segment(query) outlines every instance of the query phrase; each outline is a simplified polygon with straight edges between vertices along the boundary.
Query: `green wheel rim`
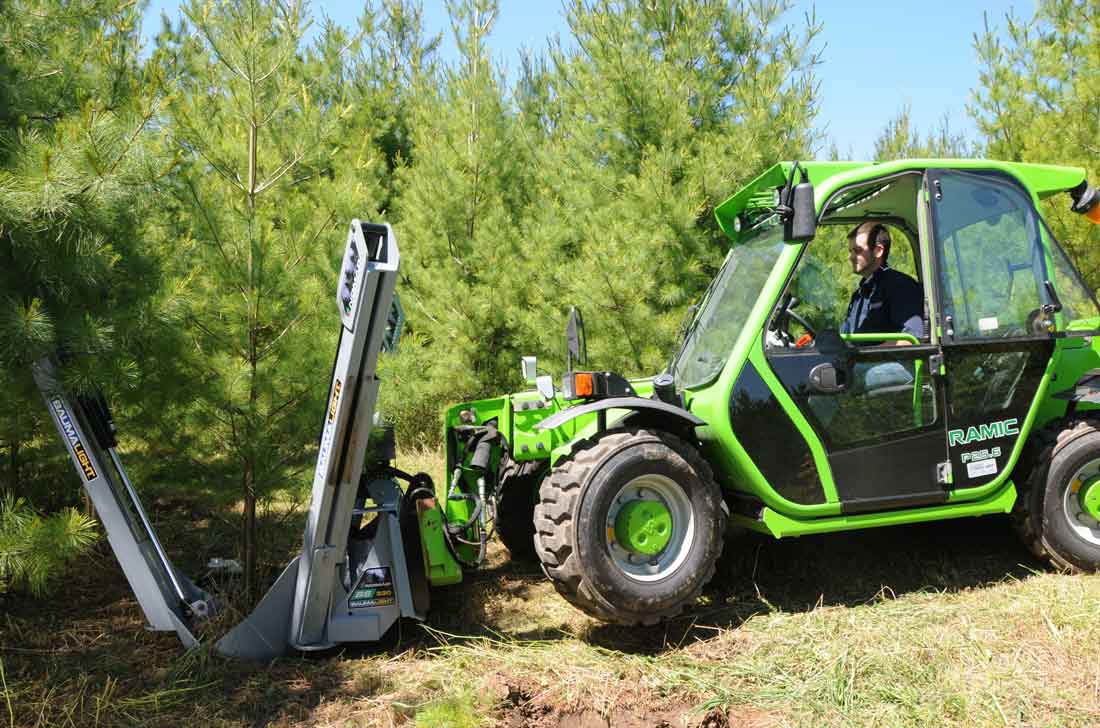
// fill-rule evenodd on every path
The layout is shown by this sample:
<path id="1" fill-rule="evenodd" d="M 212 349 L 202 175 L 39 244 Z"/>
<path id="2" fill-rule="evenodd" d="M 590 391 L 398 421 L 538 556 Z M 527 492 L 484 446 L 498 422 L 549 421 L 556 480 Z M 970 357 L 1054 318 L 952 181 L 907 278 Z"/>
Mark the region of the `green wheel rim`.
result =
<path id="1" fill-rule="evenodd" d="M 1095 459 L 1086 463 L 1075 472 L 1065 490 L 1063 500 L 1063 512 L 1070 529 L 1081 539 L 1095 546 L 1100 546 L 1100 459 Z"/>
<path id="2" fill-rule="evenodd" d="M 1100 476 L 1095 476 L 1082 483 L 1078 494 L 1078 498 L 1083 512 L 1098 522 L 1100 522 Z"/>
<path id="3" fill-rule="evenodd" d="M 608 552 L 614 565 L 627 577 L 640 582 L 653 582 L 668 577 L 685 562 L 692 549 L 696 536 L 696 526 L 691 501 L 684 489 L 670 477 L 657 474 L 648 474 L 631 479 L 616 494 L 608 511 L 605 527 Z"/>
<path id="4" fill-rule="evenodd" d="M 619 510 L 615 523 L 615 533 L 617 541 L 627 550 L 646 555 L 655 555 L 663 551 L 671 539 L 672 531 L 672 516 L 666 505 L 659 500 L 635 500 L 627 503 Z"/>

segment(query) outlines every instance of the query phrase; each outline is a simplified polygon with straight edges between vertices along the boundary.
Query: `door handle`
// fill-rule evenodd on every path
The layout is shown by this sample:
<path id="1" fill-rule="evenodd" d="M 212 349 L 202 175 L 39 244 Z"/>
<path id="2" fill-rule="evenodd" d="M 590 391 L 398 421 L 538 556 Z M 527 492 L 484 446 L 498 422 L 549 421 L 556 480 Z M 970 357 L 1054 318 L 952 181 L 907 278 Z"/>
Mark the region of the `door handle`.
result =
<path id="1" fill-rule="evenodd" d="M 838 370 L 831 362 L 824 362 L 814 366 L 810 371 L 808 377 L 810 387 L 820 393 L 831 394 L 842 392 L 848 387 L 844 370 Z"/>

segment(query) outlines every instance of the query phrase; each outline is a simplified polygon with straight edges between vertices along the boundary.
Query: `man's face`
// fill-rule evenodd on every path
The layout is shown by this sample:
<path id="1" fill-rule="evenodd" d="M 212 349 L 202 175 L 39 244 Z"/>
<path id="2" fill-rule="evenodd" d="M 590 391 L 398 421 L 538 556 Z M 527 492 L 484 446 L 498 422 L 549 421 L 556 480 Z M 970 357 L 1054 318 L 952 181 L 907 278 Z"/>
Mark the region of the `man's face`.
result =
<path id="1" fill-rule="evenodd" d="M 879 266 L 884 249 L 881 245 L 868 246 L 869 231 L 860 230 L 857 235 L 849 239 L 849 258 L 853 272 L 865 277 L 873 273 Z"/>

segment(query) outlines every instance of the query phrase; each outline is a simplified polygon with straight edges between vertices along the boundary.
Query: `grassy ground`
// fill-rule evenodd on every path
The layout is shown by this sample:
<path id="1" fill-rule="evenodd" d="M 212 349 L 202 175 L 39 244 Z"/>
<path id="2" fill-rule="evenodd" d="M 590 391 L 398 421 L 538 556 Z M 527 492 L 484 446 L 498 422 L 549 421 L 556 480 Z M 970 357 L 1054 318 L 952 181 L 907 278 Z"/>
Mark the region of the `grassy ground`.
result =
<path id="1" fill-rule="evenodd" d="M 12 597 L 0 603 L 0 726 L 542 726 L 894 726 L 1075 726 L 1100 724 L 1099 576 L 1068 576 L 1042 570 L 1017 543 L 1003 520 L 991 518 L 777 542 L 751 538 L 739 539 L 698 609 L 670 624 L 641 630 L 610 627 L 587 619 L 558 597 L 535 566 L 511 563 L 502 548 L 493 549 L 489 566 L 459 586 L 435 591 L 429 624 L 401 623 L 383 644 L 258 665 L 223 659 L 204 649 L 184 654 L 174 636 L 144 632 L 141 614 L 105 543 L 46 602 Z M 211 521 L 178 504 L 157 502 L 156 514 L 174 560 L 195 575 L 217 541 Z M 271 576 L 296 539 L 297 523 L 279 525 L 280 514 L 267 516 Z M 439 467 L 431 455 L 398 463 L 409 470 Z M 212 624 L 207 643 L 228 625 Z"/>

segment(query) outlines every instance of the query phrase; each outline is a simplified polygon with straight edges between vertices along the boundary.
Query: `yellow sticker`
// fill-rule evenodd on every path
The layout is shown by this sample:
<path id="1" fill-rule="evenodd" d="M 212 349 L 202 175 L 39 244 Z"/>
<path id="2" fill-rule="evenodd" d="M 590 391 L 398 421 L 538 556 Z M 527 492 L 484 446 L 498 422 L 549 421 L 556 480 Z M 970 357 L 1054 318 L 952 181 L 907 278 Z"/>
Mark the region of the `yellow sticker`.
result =
<path id="1" fill-rule="evenodd" d="M 333 423 L 337 412 L 337 406 L 341 389 L 341 381 L 336 378 L 333 388 L 329 411 L 328 420 L 329 423 Z"/>

